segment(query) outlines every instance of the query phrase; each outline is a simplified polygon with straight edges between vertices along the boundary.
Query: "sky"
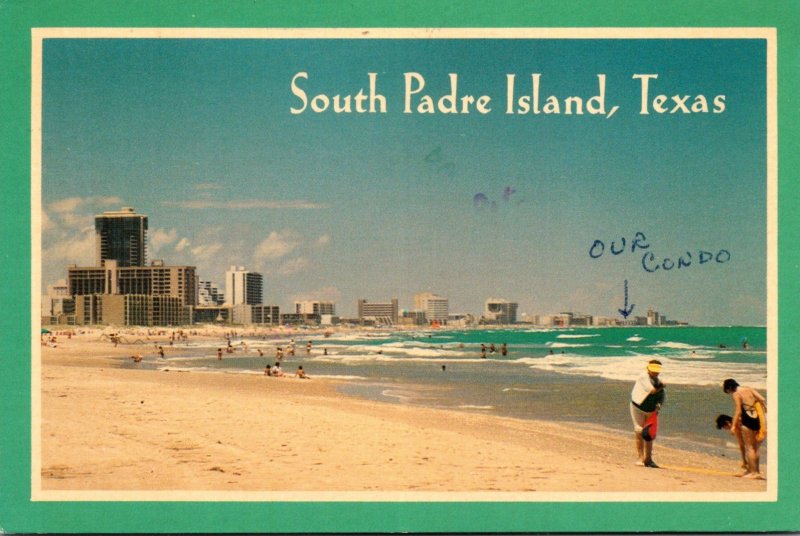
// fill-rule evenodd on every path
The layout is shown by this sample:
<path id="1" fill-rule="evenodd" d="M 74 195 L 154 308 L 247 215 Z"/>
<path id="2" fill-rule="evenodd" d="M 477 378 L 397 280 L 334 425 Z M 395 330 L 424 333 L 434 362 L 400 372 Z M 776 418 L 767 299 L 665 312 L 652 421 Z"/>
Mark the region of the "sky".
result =
<path id="1" fill-rule="evenodd" d="M 766 324 L 766 48 L 764 40 L 330 39 L 46 39 L 43 50 L 42 135 L 42 286 L 66 277 L 67 264 L 94 265 L 94 215 L 128 206 L 149 217 L 147 258 L 196 267 L 200 278 L 224 286 L 224 273 L 232 264 L 264 274 L 264 301 L 290 311 L 295 300 L 333 300 L 342 317 L 356 314 L 356 300 L 383 301 L 398 297 L 401 308 L 412 309 L 414 293 L 430 291 L 450 299 L 450 312 L 479 314 L 487 297 L 519 302 L 519 314 L 550 314 L 566 311 L 618 318 L 625 303 L 625 285 L 636 316 L 652 308 L 672 319 L 713 325 Z M 308 73 L 296 82 L 308 97 L 368 94 L 370 72 L 387 105 L 385 113 L 313 112 L 292 90 L 292 79 L 299 73 Z M 457 97 L 488 95 L 490 112 L 442 113 L 435 102 L 451 92 L 451 74 L 457 75 Z M 515 74 L 515 99 L 533 93 L 531 74 L 539 72 L 539 113 L 507 113 L 508 74 Z M 576 95 L 586 101 L 600 94 L 598 74 L 605 75 L 604 114 L 566 114 L 565 98 Z M 406 73 L 418 73 L 426 87 L 406 98 Z M 642 82 L 634 74 L 658 74 L 649 81 L 647 114 L 642 114 Z M 684 113 L 679 101 L 688 109 L 705 97 L 708 112 Z M 651 101 L 664 94 L 666 113 L 656 113 Z M 714 114 L 714 98 L 724 94 L 724 110 Z M 557 102 L 561 113 L 543 113 L 546 102 Z M 425 95 L 436 112 L 419 113 Z M 692 264 L 677 268 L 677 258 L 691 254 Z"/>

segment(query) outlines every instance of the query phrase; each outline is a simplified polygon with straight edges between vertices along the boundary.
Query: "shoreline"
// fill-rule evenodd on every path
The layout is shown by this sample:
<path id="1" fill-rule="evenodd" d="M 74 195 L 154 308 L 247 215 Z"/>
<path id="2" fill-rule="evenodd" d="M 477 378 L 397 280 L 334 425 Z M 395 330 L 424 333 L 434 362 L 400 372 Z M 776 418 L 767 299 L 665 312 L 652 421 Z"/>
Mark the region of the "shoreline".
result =
<path id="1" fill-rule="evenodd" d="M 156 330 L 137 328 L 125 330 L 138 336 L 132 346 L 145 357 L 141 363 L 117 361 L 115 365 L 128 369 L 144 368 L 182 372 L 262 375 L 264 365 L 276 361 L 271 355 L 278 346 L 286 347 L 295 336 L 302 341 L 307 338 L 326 348 L 324 358 L 316 345 L 313 357 L 300 349 L 296 356 L 286 356 L 284 372 L 291 375 L 293 366 L 302 365 L 316 379 L 340 379 L 339 394 L 376 401 L 446 409 L 472 410 L 503 416 L 554 421 L 569 425 L 580 423 L 627 433 L 630 429 L 630 419 L 624 402 L 628 395 L 630 380 L 607 374 L 608 368 L 602 375 L 566 373 L 554 366 L 534 368 L 527 365 L 541 362 L 526 349 L 515 359 L 477 359 L 454 354 L 452 350 L 463 349 L 464 345 L 451 343 L 446 355 L 424 354 L 435 345 L 421 346 L 422 357 L 414 356 L 422 364 L 427 358 L 432 367 L 424 375 L 386 366 L 380 362 L 384 349 L 400 365 L 406 349 L 395 352 L 394 344 L 362 354 L 371 340 L 382 340 L 387 334 L 348 330 L 345 334 L 333 333 L 323 339 L 321 333 L 267 332 L 234 333 L 220 327 L 208 327 L 215 335 L 195 333 L 174 345 L 148 336 Z M 713 420 L 720 413 L 731 413 L 729 398 L 718 393 L 715 384 L 676 384 L 670 381 L 670 402 L 662 414 L 663 428 L 670 432 L 659 441 L 681 449 L 712 452 L 719 457 L 738 455 L 731 437 L 714 429 Z M 464 370 L 478 371 L 488 365 L 486 382 L 468 383 L 477 379 L 464 377 Z M 224 352 L 222 361 L 215 359 L 217 349 L 227 344 L 223 334 L 232 336 L 235 343 L 230 354 Z M 439 373 L 440 363 L 447 363 L 447 377 Z M 158 359 L 157 350 L 163 344 L 166 359 Z M 498 379 L 502 394 L 492 389 L 491 383 Z M 562 404 L 562 397 L 572 398 L 571 404 Z M 549 346 L 542 345 L 537 349 L 542 355 Z M 585 335 L 560 335 L 557 337 L 585 337 Z M 170 330 L 160 330 L 161 336 L 166 337 Z M 472 341 L 475 352 L 479 352 L 476 341 Z M 97 329 L 89 335 L 96 338 Z M 766 452 L 769 441 L 761 449 Z M 333 350 L 328 358 L 327 348 Z"/>
<path id="2" fill-rule="evenodd" d="M 543 492 L 697 492 L 740 492 L 767 499 L 767 482 L 733 478 L 739 462 L 702 453 L 670 448 L 656 442 L 655 456 L 662 469 L 636 468 L 632 436 L 588 425 L 487 415 L 477 412 L 430 408 L 366 400 L 338 392 L 340 381 L 329 379 L 270 378 L 253 374 L 206 374 L 120 368 L 136 346 L 91 340 L 81 335 L 59 342 L 56 348 L 41 346 L 41 442 L 40 487 L 34 492 L 167 491 L 325 493 L 376 493 L 378 498 L 390 493 L 519 493 L 532 499 Z"/>

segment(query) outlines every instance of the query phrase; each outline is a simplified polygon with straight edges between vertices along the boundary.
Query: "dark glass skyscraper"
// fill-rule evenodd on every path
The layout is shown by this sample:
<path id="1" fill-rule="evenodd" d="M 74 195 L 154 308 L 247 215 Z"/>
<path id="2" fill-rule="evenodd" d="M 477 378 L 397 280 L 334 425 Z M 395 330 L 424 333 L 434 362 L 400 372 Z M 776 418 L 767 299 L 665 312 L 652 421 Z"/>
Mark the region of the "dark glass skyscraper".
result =
<path id="1" fill-rule="evenodd" d="M 146 215 L 136 214 L 133 208 L 124 207 L 119 211 L 107 211 L 100 215 L 95 216 L 97 266 L 105 266 L 105 260 L 116 260 L 119 267 L 145 266 L 146 262 L 145 242 L 148 225 L 148 219 Z"/>

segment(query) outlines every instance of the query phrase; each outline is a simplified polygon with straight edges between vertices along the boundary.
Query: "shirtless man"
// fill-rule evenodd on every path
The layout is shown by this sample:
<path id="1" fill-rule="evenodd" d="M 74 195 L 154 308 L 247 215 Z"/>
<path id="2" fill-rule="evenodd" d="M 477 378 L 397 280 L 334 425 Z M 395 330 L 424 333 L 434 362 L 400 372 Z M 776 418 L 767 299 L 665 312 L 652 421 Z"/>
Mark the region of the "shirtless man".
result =
<path id="1" fill-rule="evenodd" d="M 726 379 L 723 383 L 723 389 L 725 393 L 731 394 L 734 402 L 734 414 L 732 420 L 731 428 L 735 435 L 740 432 L 744 443 L 747 465 L 746 471 L 739 476 L 746 478 L 763 479 L 760 473 L 759 460 L 759 448 L 766 436 L 766 422 L 762 423 L 759 417 L 757 405 L 761 406 L 763 413 L 766 413 L 766 401 L 762 395 L 752 388 L 740 385 L 733 379 Z"/>

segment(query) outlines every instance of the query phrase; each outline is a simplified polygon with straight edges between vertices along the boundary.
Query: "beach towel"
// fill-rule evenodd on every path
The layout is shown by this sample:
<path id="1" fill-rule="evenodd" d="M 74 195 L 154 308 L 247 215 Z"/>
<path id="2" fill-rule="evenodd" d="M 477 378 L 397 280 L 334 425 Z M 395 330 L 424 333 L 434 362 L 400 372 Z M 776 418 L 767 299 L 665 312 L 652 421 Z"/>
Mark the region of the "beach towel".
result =
<path id="1" fill-rule="evenodd" d="M 640 376 L 635 383 L 631 395 L 631 399 L 636 405 L 641 405 L 654 387 L 650 379 L 649 375 L 646 373 Z"/>

